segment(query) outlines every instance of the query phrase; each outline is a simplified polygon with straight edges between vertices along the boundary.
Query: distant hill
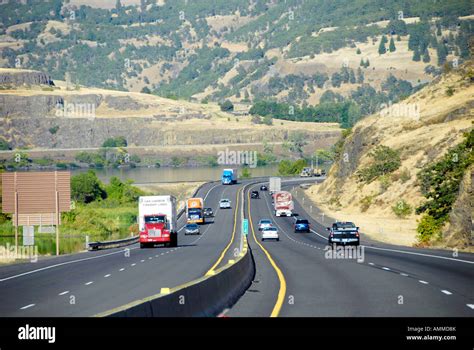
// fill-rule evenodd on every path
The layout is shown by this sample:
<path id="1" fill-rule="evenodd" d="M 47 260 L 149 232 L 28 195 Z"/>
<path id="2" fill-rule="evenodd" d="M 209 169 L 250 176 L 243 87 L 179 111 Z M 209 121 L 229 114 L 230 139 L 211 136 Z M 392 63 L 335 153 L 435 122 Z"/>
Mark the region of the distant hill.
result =
<path id="1" fill-rule="evenodd" d="M 34 69 L 50 73 L 53 79 L 65 80 L 67 73 L 72 82 L 87 86 L 138 92 L 145 91 L 165 97 L 217 101 L 228 99 L 250 105 L 258 100 L 275 100 L 300 106 L 304 104 L 317 105 L 329 89 L 337 98 L 354 99 L 358 96 L 372 104 L 372 92 L 367 86 L 380 91 L 391 75 L 410 85 L 413 93 L 418 86 L 431 81 L 440 73 L 444 64 L 460 64 L 469 57 L 468 42 L 474 33 L 472 3 L 468 0 L 437 2 L 430 0 L 381 2 L 365 0 L 305 1 L 301 0 L 273 1 L 235 0 L 166 1 L 146 0 L 138 1 L 74 0 L 68 1 L 51 0 L 24 4 L 9 2 L 0 5 L 0 67 Z"/>

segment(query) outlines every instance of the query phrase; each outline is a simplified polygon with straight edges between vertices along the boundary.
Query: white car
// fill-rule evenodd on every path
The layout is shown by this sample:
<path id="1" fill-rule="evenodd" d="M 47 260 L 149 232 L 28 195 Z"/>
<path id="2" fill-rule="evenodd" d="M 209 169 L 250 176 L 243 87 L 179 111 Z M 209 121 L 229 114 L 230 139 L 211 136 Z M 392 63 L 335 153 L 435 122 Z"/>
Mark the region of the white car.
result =
<path id="1" fill-rule="evenodd" d="M 262 237 L 261 239 L 262 241 L 267 240 L 274 240 L 279 241 L 279 236 L 278 231 L 276 227 L 267 227 L 262 230 Z"/>
<path id="2" fill-rule="evenodd" d="M 258 230 L 261 231 L 265 228 L 271 227 L 272 225 L 272 221 L 268 219 L 261 219 L 258 224 Z"/>
<path id="3" fill-rule="evenodd" d="M 230 209 L 231 207 L 231 203 L 229 199 L 221 199 L 219 203 L 219 208 L 222 209 Z"/>

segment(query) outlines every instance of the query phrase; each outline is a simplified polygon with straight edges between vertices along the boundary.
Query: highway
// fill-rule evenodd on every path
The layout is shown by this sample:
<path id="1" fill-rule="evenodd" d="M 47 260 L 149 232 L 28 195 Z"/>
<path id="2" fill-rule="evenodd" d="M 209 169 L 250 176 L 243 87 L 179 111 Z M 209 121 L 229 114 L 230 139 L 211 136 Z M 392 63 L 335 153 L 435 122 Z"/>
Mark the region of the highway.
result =
<path id="1" fill-rule="evenodd" d="M 332 316 L 422 316 L 427 317 L 474 316 L 474 254 L 460 254 L 454 259 L 452 252 L 435 250 L 400 247 L 375 242 L 362 235 L 363 254 L 359 262 L 355 259 L 335 259 L 326 257 L 327 232 L 324 226 L 310 217 L 296 201 L 294 211 L 301 217 L 309 219 L 312 226 L 312 233 L 293 233 L 294 218 L 286 217 L 277 218 L 272 215 L 270 194 L 264 192 L 260 199 L 249 199 L 246 211 L 251 220 L 249 242 L 255 261 L 257 273 L 252 285 L 234 306 L 225 312 L 227 317 L 250 316 L 317 316 L 321 317 Z M 257 225 L 261 218 L 271 218 L 280 232 L 280 241 L 261 241 Z M 288 182 L 283 188 L 289 190 L 295 183 Z M 258 189 L 258 184 L 248 189 Z"/>
<path id="2" fill-rule="evenodd" d="M 196 279 L 217 268 L 231 259 L 239 242 L 235 233 L 233 221 L 236 219 L 235 227 L 240 227 L 240 215 L 236 215 L 238 195 L 244 184 L 225 186 L 215 182 L 206 184 L 199 190 L 198 196 L 205 198 L 205 205 L 211 207 L 215 214 L 214 222 L 201 226 L 201 235 L 184 235 L 184 229 L 178 232 L 178 248 L 167 248 L 161 247 L 140 249 L 137 243 L 126 247 L 41 259 L 35 263 L 24 263 L 0 267 L 0 292 L 2 299 L 0 306 L 0 316 L 24 317 L 63 316 L 91 316 L 161 292 L 161 288 L 172 288 Z M 232 202 L 232 209 L 220 210 L 217 205 L 221 198 L 229 198 Z M 185 215 L 178 220 L 178 227 L 182 228 L 185 223 Z"/>
<path id="3" fill-rule="evenodd" d="M 163 288 L 173 288 L 211 273 L 234 258 L 240 243 L 241 214 L 250 219 L 248 242 L 255 262 L 256 274 L 253 283 L 235 305 L 221 314 L 229 317 L 250 316 L 274 317 L 301 316 L 460 316 L 473 317 L 474 310 L 474 254 L 461 253 L 455 257 L 448 251 L 399 247 L 376 242 L 362 235 L 363 254 L 358 259 L 327 258 L 327 232 L 324 225 L 309 216 L 297 201 L 294 213 L 310 220 L 313 231 L 309 233 L 293 233 L 294 218 L 275 218 L 272 213 L 271 198 L 268 192 L 260 192 L 260 199 L 250 199 L 249 192 L 261 185 L 253 180 L 245 180 L 231 186 L 224 186 L 217 182 L 205 184 L 198 193 L 215 212 L 214 220 L 201 227 L 202 235 L 186 237 L 180 228 L 177 248 L 154 248 L 140 249 L 137 243 L 128 247 L 39 259 L 37 263 L 24 263 L 0 267 L 0 316 L 17 317 L 72 316 L 93 316 L 158 293 Z M 280 234 L 280 242 L 261 242 L 257 224 L 262 217 L 272 219 Z M 232 200 L 232 210 L 220 210 L 217 204 L 222 197 Z M 283 182 L 283 188 L 288 190 L 308 180 L 293 179 Z M 177 222 L 181 229 L 185 223 L 184 214 Z"/>

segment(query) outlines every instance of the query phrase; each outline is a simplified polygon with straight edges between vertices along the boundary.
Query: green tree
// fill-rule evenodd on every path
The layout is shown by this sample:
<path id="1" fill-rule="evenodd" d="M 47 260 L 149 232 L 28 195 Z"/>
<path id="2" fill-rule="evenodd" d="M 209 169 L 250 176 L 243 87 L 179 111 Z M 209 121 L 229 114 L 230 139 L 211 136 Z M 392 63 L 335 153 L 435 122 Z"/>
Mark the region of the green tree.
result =
<path id="1" fill-rule="evenodd" d="M 232 102 L 229 100 L 225 100 L 225 101 L 219 104 L 221 111 L 232 111 L 234 110 L 234 106 Z"/>
<path id="2" fill-rule="evenodd" d="M 359 181 L 369 183 L 378 178 L 385 175 L 391 173 L 399 168 L 401 164 L 400 156 L 399 151 L 394 150 L 388 147 L 389 146 L 379 145 L 369 155 L 372 159 L 372 163 L 368 166 L 358 171 L 357 174 Z"/>
<path id="3" fill-rule="evenodd" d="M 386 53 L 386 46 L 385 46 L 387 39 L 385 35 L 383 35 L 379 45 L 378 52 L 381 56 L 382 55 Z"/>
<path id="4" fill-rule="evenodd" d="M 391 52 L 395 52 L 396 50 L 395 43 L 393 37 L 391 37 L 389 45 L 389 51 Z"/>
<path id="5" fill-rule="evenodd" d="M 88 172 L 76 175 L 71 178 L 71 196 L 73 200 L 84 203 L 89 203 L 98 199 L 102 199 L 106 197 L 106 194 L 103 188 L 102 184 L 95 173 L 91 169 Z"/>

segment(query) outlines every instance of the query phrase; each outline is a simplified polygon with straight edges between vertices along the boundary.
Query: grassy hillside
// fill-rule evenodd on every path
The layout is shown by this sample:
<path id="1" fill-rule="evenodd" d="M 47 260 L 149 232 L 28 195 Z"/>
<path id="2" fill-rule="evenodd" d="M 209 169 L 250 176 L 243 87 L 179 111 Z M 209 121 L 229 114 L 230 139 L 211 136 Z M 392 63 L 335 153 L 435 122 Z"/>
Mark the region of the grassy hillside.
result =
<path id="1" fill-rule="evenodd" d="M 473 160 L 471 144 L 474 110 L 473 64 L 472 60 L 456 70 L 451 71 L 420 91 L 399 103 L 358 122 L 338 147 L 339 159 L 332 168 L 326 181 L 307 190 L 314 201 L 330 214 L 341 220 L 353 220 L 367 233 L 374 238 L 401 244 L 445 245 L 464 248 L 470 245 L 470 225 L 466 228 L 467 217 L 460 219 L 463 213 L 471 213 L 468 188 L 470 179 L 469 167 Z M 436 223 L 440 229 L 433 229 L 426 237 L 420 222 L 428 213 L 435 220 L 442 219 Z"/>

